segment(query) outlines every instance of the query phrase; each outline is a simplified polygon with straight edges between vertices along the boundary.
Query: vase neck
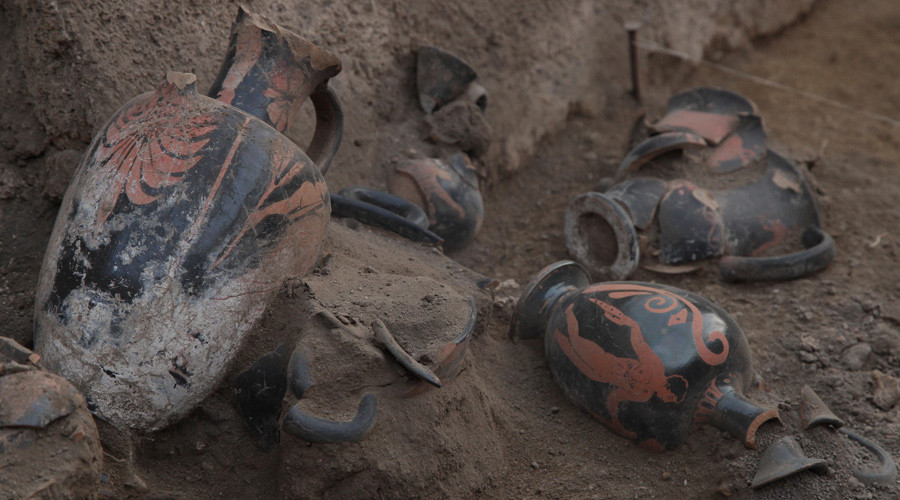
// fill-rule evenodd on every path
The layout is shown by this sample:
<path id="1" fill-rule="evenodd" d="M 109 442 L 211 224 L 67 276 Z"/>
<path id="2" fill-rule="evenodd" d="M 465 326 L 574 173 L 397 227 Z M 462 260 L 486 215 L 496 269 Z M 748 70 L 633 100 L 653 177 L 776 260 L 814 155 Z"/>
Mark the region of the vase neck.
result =
<path id="1" fill-rule="evenodd" d="M 209 96 L 236 107 L 266 122 L 281 132 L 285 131 L 292 122 L 306 98 L 326 85 L 329 79 L 341 71 L 341 62 L 337 57 L 296 34 L 282 28 L 265 17 L 253 13 L 241 7 L 233 25 L 228 50 L 220 71 L 209 92 Z"/>
<path id="2" fill-rule="evenodd" d="M 590 283 L 590 279 L 586 270 L 581 265 L 571 261 L 560 261 L 546 267 L 535 276 L 528 285 L 517 303 L 515 312 L 511 321 L 509 334 L 511 338 L 530 339 L 540 338 L 544 334 L 551 319 L 561 300 L 567 296 Z"/>
<path id="3" fill-rule="evenodd" d="M 732 375 L 724 375 L 712 381 L 701 399 L 695 414 L 695 420 L 699 423 L 708 423 L 731 434 L 742 441 L 747 448 L 755 448 L 755 435 L 759 427 L 768 420 L 780 418 L 777 409 L 764 410 L 744 397 L 732 384 L 737 383 Z"/>

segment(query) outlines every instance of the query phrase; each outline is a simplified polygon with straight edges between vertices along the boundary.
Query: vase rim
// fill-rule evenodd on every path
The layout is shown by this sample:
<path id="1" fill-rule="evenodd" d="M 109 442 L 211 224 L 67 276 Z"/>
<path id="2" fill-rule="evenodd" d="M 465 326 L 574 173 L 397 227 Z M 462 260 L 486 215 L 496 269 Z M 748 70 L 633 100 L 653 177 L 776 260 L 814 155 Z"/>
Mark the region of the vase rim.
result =
<path id="1" fill-rule="evenodd" d="M 164 81 L 163 86 L 173 85 L 182 91 L 191 86 L 196 86 L 197 78 L 195 74 L 188 72 L 181 72 L 173 70 L 168 70 Z"/>
<path id="2" fill-rule="evenodd" d="M 241 26 L 250 25 L 262 31 L 270 32 L 285 40 L 293 53 L 300 58 L 309 56 L 311 69 L 326 71 L 330 69 L 334 73 L 329 78 L 342 70 L 340 58 L 304 37 L 276 23 L 267 17 L 250 10 L 245 4 L 240 4 L 237 16 L 232 27 L 233 32 L 238 30 Z"/>
<path id="3" fill-rule="evenodd" d="M 508 334 L 510 339 L 521 338 L 537 338 L 541 333 L 534 333 L 539 330 L 541 325 L 534 324 L 541 318 L 540 307 L 535 308 L 533 301 L 538 299 L 536 292 L 547 280 L 557 277 L 560 271 L 571 268 L 582 273 L 587 283 L 590 283 L 590 274 L 586 267 L 579 263 L 571 260 L 561 260 L 544 267 L 531 279 L 517 302 L 511 320 Z"/>

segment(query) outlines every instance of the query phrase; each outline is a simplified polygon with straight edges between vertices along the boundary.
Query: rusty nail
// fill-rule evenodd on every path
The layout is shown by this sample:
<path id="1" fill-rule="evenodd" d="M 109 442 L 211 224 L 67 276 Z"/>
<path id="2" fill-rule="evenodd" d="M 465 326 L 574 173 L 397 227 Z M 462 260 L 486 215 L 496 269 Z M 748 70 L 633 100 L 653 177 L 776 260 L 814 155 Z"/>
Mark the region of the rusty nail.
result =
<path id="1" fill-rule="evenodd" d="M 641 23 L 637 21 L 633 21 L 625 23 L 624 27 L 628 34 L 631 73 L 632 89 L 632 96 L 639 102 L 641 101 L 638 63 L 636 39 L 637 30 L 641 27 Z"/>

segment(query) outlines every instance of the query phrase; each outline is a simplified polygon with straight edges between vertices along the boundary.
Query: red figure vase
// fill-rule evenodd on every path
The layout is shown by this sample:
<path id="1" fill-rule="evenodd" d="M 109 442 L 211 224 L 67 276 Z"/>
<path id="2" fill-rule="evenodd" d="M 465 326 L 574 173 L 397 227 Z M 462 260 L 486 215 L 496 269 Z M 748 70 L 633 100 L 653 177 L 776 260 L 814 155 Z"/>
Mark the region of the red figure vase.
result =
<path id="1" fill-rule="evenodd" d="M 195 75 L 171 72 L 155 91 L 138 96 L 124 105 L 96 135 L 66 193 L 45 255 L 36 296 L 35 347 L 46 367 L 70 380 L 82 391 L 95 414 L 115 424 L 143 432 L 155 431 L 183 417 L 212 391 L 255 322 L 287 276 L 305 274 L 316 262 L 330 215 L 327 187 L 316 165 L 296 144 L 256 117 L 227 104 L 196 93 Z"/>
<path id="2" fill-rule="evenodd" d="M 668 286 L 638 282 L 608 282 L 592 284 L 584 267 L 572 261 L 562 261 L 545 268 L 530 283 L 518 303 L 511 325 L 511 335 L 521 338 L 543 338 L 549 366 L 556 381 L 571 400 L 619 434 L 647 448 L 658 451 L 675 448 L 685 441 L 696 423 L 710 423 L 736 436 L 748 447 L 754 447 L 755 432 L 762 423 L 777 416 L 777 410 L 762 410 L 743 396 L 753 380 L 750 352 L 745 335 L 733 319 L 718 306 L 695 294 Z"/>
<path id="3" fill-rule="evenodd" d="M 464 246 L 474 239 L 482 224 L 484 215 L 484 207 L 476 171 L 467 155 L 458 152 L 445 159 L 430 158 L 407 160 L 397 165 L 389 185 L 390 192 L 423 208 L 428 216 L 430 224 L 429 229 L 444 239 L 444 248 L 450 252 Z"/>

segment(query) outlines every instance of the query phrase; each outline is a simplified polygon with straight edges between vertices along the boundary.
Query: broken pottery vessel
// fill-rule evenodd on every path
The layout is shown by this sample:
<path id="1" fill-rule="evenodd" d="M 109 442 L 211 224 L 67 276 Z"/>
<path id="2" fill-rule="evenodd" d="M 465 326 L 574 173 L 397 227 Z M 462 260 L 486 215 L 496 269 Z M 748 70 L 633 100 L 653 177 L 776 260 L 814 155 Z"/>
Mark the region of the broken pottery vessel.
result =
<path id="1" fill-rule="evenodd" d="M 428 229 L 429 220 L 427 215 L 422 208 L 405 199 L 380 191 L 359 186 L 352 186 L 341 189 L 337 194 L 331 192 L 330 197 L 332 208 L 332 215 L 337 218 L 344 218 L 349 217 L 361 222 L 393 232 L 411 240 L 432 243 L 442 243 L 443 239 Z"/>
<path id="2" fill-rule="evenodd" d="M 460 248 L 470 242 L 474 238 L 481 226 L 484 216 L 484 208 L 476 170 L 466 154 L 456 153 L 445 159 L 427 158 L 402 161 L 396 167 L 389 186 L 390 192 L 423 208 L 428 216 L 430 224 L 429 229 L 444 239 L 444 248 L 451 251 Z"/>
<path id="3" fill-rule="evenodd" d="M 573 402 L 600 420 L 609 428 L 644 447 L 658 451 L 675 448 L 685 441 L 696 423 L 708 423 L 730 433 L 753 449 L 756 430 L 761 424 L 778 416 L 777 409 L 763 410 L 744 397 L 753 380 L 750 351 L 743 331 L 725 311 L 700 296 L 673 287 L 641 282 L 608 282 L 592 284 L 586 268 L 572 261 L 561 261 L 547 267 L 534 277 L 519 300 L 509 329 L 512 336 L 526 339 L 543 337 L 548 363 L 556 381 Z"/>
<path id="4" fill-rule="evenodd" d="M 417 63 L 416 80 L 420 104 L 423 110 L 429 114 L 466 93 L 471 87 L 477 77 L 476 71 L 467 63 L 458 57 L 443 49 L 432 46 L 421 46 L 417 51 Z"/>
<path id="5" fill-rule="evenodd" d="M 672 97 L 666 116 L 650 127 L 651 135 L 632 149 L 622 162 L 616 174 L 616 183 L 602 192 L 588 192 L 571 200 L 565 216 L 565 231 L 569 252 L 595 273 L 607 279 L 625 279 L 635 271 L 641 260 L 640 240 L 656 248 L 657 261 L 666 267 L 720 256 L 720 273 L 728 280 L 764 280 L 797 278 L 826 268 L 836 255 L 832 238 L 821 229 L 821 219 L 815 194 L 801 171 L 792 162 L 765 147 L 765 134 L 754 104 L 736 94 L 719 89 L 699 88 Z M 684 151 L 685 159 L 671 157 L 671 151 Z M 782 250 L 801 245 L 801 250 Z"/>
<path id="6" fill-rule="evenodd" d="M 234 107 L 196 93 L 195 75 L 171 72 L 157 90 L 128 101 L 95 137 L 65 196 L 45 256 L 36 297 L 35 346 L 48 368 L 72 381 L 84 394 L 94 412 L 111 423 L 143 432 L 156 431 L 184 416 L 212 391 L 254 323 L 286 276 L 305 274 L 316 262 L 330 214 L 326 184 L 313 161 L 294 143 L 262 121 Z M 307 88 L 320 88 L 340 67 L 335 57 L 326 70 L 315 74 Z"/>
<path id="7" fill-rule="evenodd" d="M 336 56 L 320 48 L 304 38 L 241 6 L 232 27 L 229 45 L 221 68 L 207 95 L 249 113 L 283 133 L 294 121 L 307 96 L 315 107 L 316 127 L 310 145 L 304 150 L 324 176 L 340 145 L 343 129 L 343 114 L 336 96 L 327 85 L 328 80 L 341 71 L 341 62 Z"/>
<path id="8" fill-rule="evenodd" d="M 3 473 L 0 479 L 0 498 L 96 498 L 103 461 L 103 454 L 97 428 L 81 394 L 65 379 L 41 369 L 40 357 L 9 338 L 0 337 L 0 462 Z"/>

